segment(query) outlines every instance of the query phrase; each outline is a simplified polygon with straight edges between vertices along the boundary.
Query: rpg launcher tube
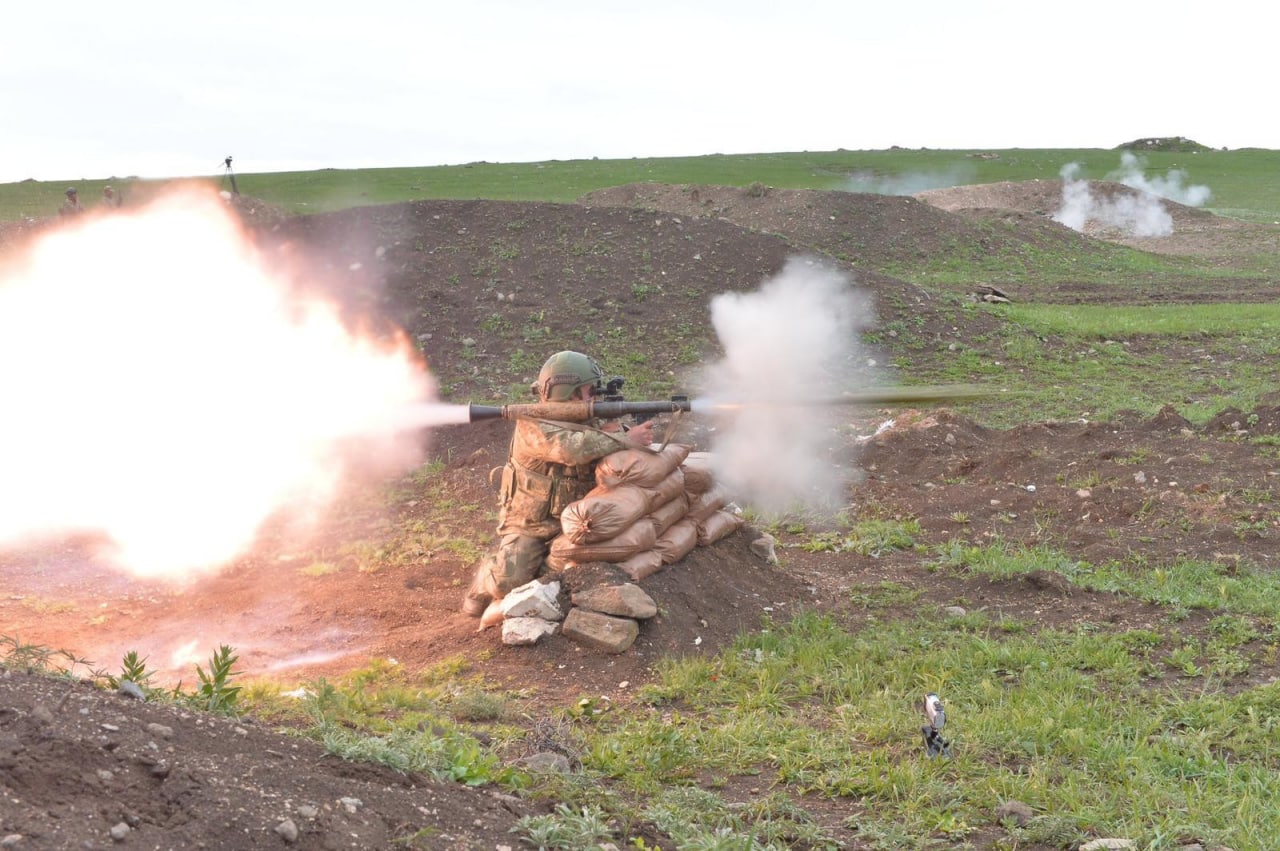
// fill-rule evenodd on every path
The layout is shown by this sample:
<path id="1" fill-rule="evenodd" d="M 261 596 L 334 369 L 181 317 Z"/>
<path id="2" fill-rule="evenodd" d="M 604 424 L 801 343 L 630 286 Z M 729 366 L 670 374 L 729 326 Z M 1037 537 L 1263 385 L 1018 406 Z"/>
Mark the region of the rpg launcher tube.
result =
<path id="1" fill-rule="evenodd" d="M 878 389 L 820 399 L 755 399 L 744 402 L 725 402 L 708 400 L 620 401 L 591 400 L 486 406 L 471 404 L 468 409 L 470 422 L 491 419 L 535 418 L 571 422 L 585 422 L 592 419 L 611 419 L 630 415 L 648 417 L 660 414 L 686 411 L 709 412 L 728 412 L 753 407 L 820 407 L 870 405 L 890 406 L 935 404 L 969 400 L 994 395 L 997 391 L 969 385 L 953 385 Z"/>
<path id="2" fill-rule="evenodd" d="M 692 403 L 688 400 L 672 401 L 607 401 L 586 400 L 582 401 L 554 402 L 493 406 L 469 405 L 470 422 L 499 418 L 511 420 L 522 418 L 546 419 L 567 422 L 585 422 L 595 418 L 612 419 L 630 415 L 642 416 L 689 411 Z"/>

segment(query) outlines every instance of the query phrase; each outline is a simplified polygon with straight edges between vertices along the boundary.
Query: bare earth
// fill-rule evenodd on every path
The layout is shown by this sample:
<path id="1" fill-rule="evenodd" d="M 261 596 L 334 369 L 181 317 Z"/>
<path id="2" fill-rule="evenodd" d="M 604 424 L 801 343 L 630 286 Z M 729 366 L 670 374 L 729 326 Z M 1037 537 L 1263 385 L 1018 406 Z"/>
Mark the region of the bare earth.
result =
<path id="1" fill-rule="evenodd" d="M 193 641 L 203 662 L 219 643 L 235 645 L 244 674 L 300 683 L 389 659 L 413 672 L 461 656 L 467 673 L 517 693 L 531 715 L 603 695 L 624 711 L 651 711 L 630 699 L 661 657 L 716 654 L 739 633 L 803 607 L 826 609 L 856 628 L 865 613 L 850 602 L 854 591 L 890 579 L 924 589 L 915 609 L 961 605 L 1053 625 L 1085 622 L 1162 628 L 1154 609 L 1106 594 L 1079 591 L 1051 574 L 1012 581 L 939 577 L 908 552 L 879 557 L 806 552 L 784 537 L 776 567 L 751 554 L 747 529 L 642 582 L 663 610 L 626 654 L 604 657 L 556 635 L 532 648 L 508 648 L 456 610 L 473 567 L 444 549 L 424 552 L 410 563 L 361 573 L 343 543 L 379 540 L 395 522 L 439 517 L 427 501 L 397 503 L 388 519 L 358 484 L 314 539 L 268 529 L 256 551 L 217 575 L 180 589 L 126 579 L 91 562 L 77 542 L 0 555 L 0 635 L 73 653 L 115 673 L 123 653 L 134 648 L 162 667 L 170 652 Z M 538 362 L 581 323 L 626 330 L 654 366 L 681 375 L 691 360 L 671 328 L 705 325 L 707 300 L 717 292 L 752 290 L 797 252 L 835 256 L 876 298 L 882 323 L 912 317 L 938 348 L 983 331 L 980 314 L 960 328 L 928 292 L 871 270 L 906 252 L 944 251 L 953 240 L 993 238 L 972 224 L 978 214 L 1011 224 L 1003 239 L 1073 243 L 1092 240 L 1048 221 L 1056 191 L 1049 182 L 942 190 L 926 200 L 868 195 L 645 185 L 608 190 L 571 205 L 424 201 L 290 220 L 257 205 L 246 214 L 269 249 L 285 242 L 343 276 L 333 292 L 353 310 L 403 327 L 418 340 L 454 399 L 489 400 L 532 377 L 509 366 L 517 348 Z M 431 836 L 416 848 L 489 849 L 520 845 L 510 829 L 519 818 L 554 805 L 336 759 L 315 745 L 250 718 L 232 720 L 136 701 L 71 680 L 34 677 L 6 668 L 0 676 L 0 836 L 21 835 L 14 848 L 285 848 L 288 819 L 302 848 L 383 848 L 426 828 Z M 1093 563 L 1139 551 L 1155 562 L 1180 556 L 1274 564 L 1274 529 L 1258 525 L 1280 493 L 1273 464 L 1240 436 L 1280 435 L 1280 407 L 1226 412 L 1203 428 L 1191 428 L 1173 400 L 1158 416 L 1034 423 L 1007 430 L 989 430 L 947 410 L 860 410 L 843 424 L 838 455 L 867 473 L 849 494 L 850 503 L 920 520 L 923 545 L 1000 538 L 1014 544 L 1048 544 Z M 485 507 L 455 521 L 481 539 L 492 529 L 490 468 L 501 463 L 509 435 L 508 423 L 440 428 L 426 438 L 456 504 Z M 1276 240 L 1276 231 L 1179 211 L 1173 237 L 1137 246 L 1149 251 L 1229 255 L 1237 240 Z M 803 801 L 833 834 L 858 847 L 842 820 L 851 808 L 838 801 Z M 1049 287 L 1021 297 L 1087 302 L 1092 296 Z M 1245 299 L 1275 299 L 1274 280 L 1247 285 Z M 299 568 L 322 559 L 339 565 L 336 572 L 312 577 Z M 1280 672 L 1259 662 L 1249 676 L 1271 680 Z M 504 755 L 514 760 L 534 750 L 533 741 Z M 891 416 L 895 427 L 860 443 Z M 130 829 L 121 844 L 109 832 L 122 823 Z M 1195 615 L 1180 630 L 1204 629 Z"/>

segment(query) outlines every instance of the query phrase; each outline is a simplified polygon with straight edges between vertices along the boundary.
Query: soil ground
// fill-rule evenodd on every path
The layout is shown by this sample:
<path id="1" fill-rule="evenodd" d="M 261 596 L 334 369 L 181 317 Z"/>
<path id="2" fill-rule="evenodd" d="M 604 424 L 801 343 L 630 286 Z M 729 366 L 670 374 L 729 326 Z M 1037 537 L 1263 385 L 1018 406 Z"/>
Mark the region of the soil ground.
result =
<path id="1" fill-rule="evenodd" d="M 921 590 L 912 611 L 960 605 L 1052 625 L 1088 622 L 1161 628 L 1156 609 L 1103 593 L 1082 592 L 1051 574 L 1010 581 L 938 576 L 908 552 L 877 557 L 805 551 L 798 536 L 781 536 L 777 567 L 751 554 L 752 530 L 741 531 L 641 583 L 662 607 L 628 652 L 602 656 L 556 635 L 530 648 L 507 648 L 456 609 L 474 565 L 443 548 L 371 571 L 358 570 L 344 543 L 376 540 L 412 520 L 440 521 L 429 499 L 400 501 L 383 510 L 366 483 L 355 483 L 316 539 L 267 530 L 255 551 L 216 575 L 180 588 L 129 580 L 93 562 L 80 541 L 0 554 L 0 635 L 71 653 L 113 673 L 123 653 L 135 648 L 159 667 L 180 647 L 234 644 L 244 673 L 302 683 L 389 659 L 413 672 L 461 657 L 465 673 L 508 689 L 535 716 L 591 696 L 624 707 L 662 657 L 715 654 L 741 633 L 803 607 L 820 608 L 856 627 L 865 616 L 857 593 L 889 579 Z M 944 251 L 954 240 L 992 238 L 972 224 L 978 213 L 1008 222 L 1007 240 L 1091 241 L 1046 219 L 1046 182 L 946 190 L 937 206 L 919 199 L 818 192 L 756 192 L 718 187 L 622 187 L 565 205 L 486 202 L 416 202 L 290 220 L 256 204 L 245 213 L 265 247 L 309 256 L 350 310 L 408 330 L 453 399 L 491 400 L 529 379 L 544 355 L 578 339 L 581 323 L 626 330 L 655 372 L 681 373 L 710 351 L 705 337 L 674 337 L 672 329 L 704 324 L 707 301 L 718 292 L 753 289 L 796 253 L 825 253 L 843 263 L 876 298 L 882 322 L 911 315 L 936 342 L 975 334 L 984 317 L 961 329 L 927 291 L 870 270 L 903 252 Z M 137 701 L 72 680 L 34 677 L 8 667 L 0 676 L 0 832 L 18 848 L 285 848 L 288 818 L 305 848 L 389 848 L 397 838 L 428 829 L 425 848 L 518 848 L 512 824 L 550 805 L 327 757 L 319 746 L 248 719 L 230 720 Z M 1140 552 L 1156 562 L 1183 556 L 1274 565 L 1274 522 L 1264 506 L 1280 500 L 1275 463 L 1242 437 L 1280 434 L 1280 407 L 1230 412 L 1195 428 L 1170 403 L 1158 416 L 1034 423 L 995 431 L 947 410 L 858 410 L 848 416 L 839 453 L 867 474 L 848 493 L 850 505 L 919 520 L 923 546 L 953 541 L 1048 545 L 1092 563 Z M 427 452 L 440 463 L 438 487 L 458 505 L 483 507 L 455 521 L 481 541 L 493 526 L 489 472 L 504 457 L 510 425 L 497 421 L 433 430 Z M 1192 212 L 1178 214 L 1176 234 L 1143 250 L 1224 255 L 1241 239 L 1275 240 L 1277 232 Z M 854 849 L 837 802 L 813 802 L 812 811 Z M 1247 290 L 1258 300 L 1279 295 L 1275 280 L 1257 280 Z M 322 559 L 341 569 L 312 577 L 299 568 Z M 1044 301 L 1089 299 L 1046 289 Z M 1258 664 L 1249 676 L 1271 679 L 1280 672 Z M 123 823 L 129 835 L 115 841 L 109 831 Z M 1204 629 L 1194 614 L 1180 630 Z"/>

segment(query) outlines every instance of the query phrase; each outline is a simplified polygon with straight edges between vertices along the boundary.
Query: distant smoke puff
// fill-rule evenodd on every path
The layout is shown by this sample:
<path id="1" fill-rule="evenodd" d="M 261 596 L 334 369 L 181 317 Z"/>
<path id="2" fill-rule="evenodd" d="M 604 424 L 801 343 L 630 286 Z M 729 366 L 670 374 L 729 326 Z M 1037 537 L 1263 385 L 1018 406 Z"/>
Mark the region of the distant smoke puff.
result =
<path id="1" fill-rule="evenodd" d="M 867 170 L 860 170 L 851 174 L 842 188 L 846 191 L 857 193 L 867 193 L 900 196 L 908 196 L 928 190 L 948 188 L 967 184 L 972 182 L 975 173 L 973 167 L 957 166 L 947 170 L 932 172 L 911 172 L 899 175 L 883 175 Z"/>
<path id="2" fill-rule="evenodd" d="M 1081 232 L 1090 221 L 1102 226 L 1120 230 L 1133 237 L 1163 237 L 1173 233 L 1173 219 L 1159 198 L 1166 198 L 1190 206 L 1199 206 L 1207 202 L 1212 195 L 1206 186 L 1184 186 L 1185 172 L 1173 169 L 1163 178 L 1148 179 L 1144 173 L 1145 161 L 1129 152 L 1122 154 L 1120 170 L 1109 174 L 1106 178 L 1137 190 L 1137 194 L 1109 199 L 1093 198 L 1088 182 L 1080 177 L 1079 163 L 1068 163 L 1060 172 L 1063 179 L 1062 203 L 1053 220 Z"/>
<path id="3" fill-rule="evenodd" d="M 830 511 L 843 505 L 851 470 L 840 467 L 834 451 L 842 408 L 788 404 L 832 397 L 848 386 L 855 363 L 861 362 L 859 331 L 874 322 L 869 296 L 854 290 L 846 276 L 818 262 L 792 258 L 779 275 L 765 282 L 757 293 L 729 293 L 716 297 L 711 304 L 712 322 L 726 356 L 703 372 L 702 383 L 711 402 L 740 402 L 746 405 L 728 422 L 722 423 L 712 447 L 718 476 L 737 497 L 770 515 L 791 510 Z"/>

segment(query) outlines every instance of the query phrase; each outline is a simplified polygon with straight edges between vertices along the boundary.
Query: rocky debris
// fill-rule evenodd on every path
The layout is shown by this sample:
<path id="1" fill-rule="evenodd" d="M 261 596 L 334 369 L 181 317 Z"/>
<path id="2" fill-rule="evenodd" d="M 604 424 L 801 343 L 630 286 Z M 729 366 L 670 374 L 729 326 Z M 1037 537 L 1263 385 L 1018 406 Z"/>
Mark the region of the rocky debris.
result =
<path id="1" fill-rule="evenodd" d="M 500 608 L 505 618 L 521 618 L 528 617 L 539 618 L 550 621 L 558 621 L 564 619 L 564 614 L 558 602 L 561 585 L 555 581 L 543 583 L 536 580 L 513 590 L 501 601 Z"/>
<path id="2" fill-rule="evenodd" d="M 570 611 L 563 624 L 563 634 L 582 644 L 609 654 L 622 653 L 630 647 L 639 635 L 639 625 L 635 620 L 607 615 L 580 608 L 576 608 Z"/>
<path id="3" fill-rule="evenodd" d="M 1034 816 L 1034 811 L 1026 804 L 1016 800 L 1009 800 L 996 807 L 994 811 L 995 818 L 999 822 L 1010 821 L 1020 827 L 1025 827 Z"/>
<path id="4" fill-rule="evenodd" d="M 559 627 L 557 622 L 535 617 L 515 617 L 502 620 L 502 626 L 501 639 L 503 644 L 510 646 L 531 646 L 547 636 L 554 634 Z"/>
<path id="5" fill-rule="evenodd" d="M 658 608 L 652 597 L 634 584 L 628 583 L 619 585 L 599 585 L 573 594 L 572 599 L 575 606 L 603 614 L 640 620 L 651 618 L 657 614 Z"/>

